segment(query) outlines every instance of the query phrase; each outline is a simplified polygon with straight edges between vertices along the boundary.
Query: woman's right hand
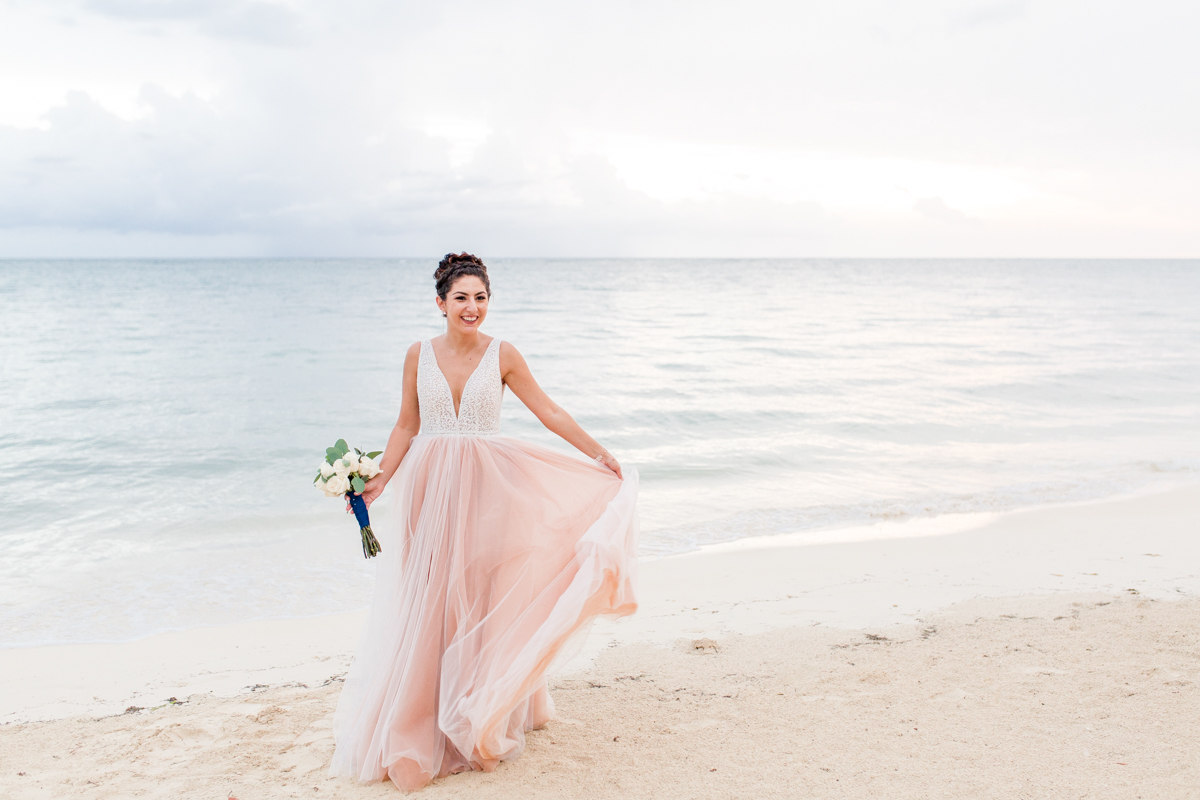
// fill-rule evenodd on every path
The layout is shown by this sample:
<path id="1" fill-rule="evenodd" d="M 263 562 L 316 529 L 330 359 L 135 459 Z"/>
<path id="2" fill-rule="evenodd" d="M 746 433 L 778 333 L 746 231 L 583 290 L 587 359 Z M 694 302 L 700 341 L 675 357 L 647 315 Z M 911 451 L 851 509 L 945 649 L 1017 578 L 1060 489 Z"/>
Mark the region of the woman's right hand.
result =
<path id="1" fill-rule="evenodd" d="M 361 494 L 368 509 L 374 501 L 382 492 L 386 486 L 386 482 L 380 474 L 366 482 L 364 490 Z"/>
<path id="2" fill-rule="evenodd" d="M 601 465 L 609 469 L 616 474 L 617 477 L 623 480 L 623 476 L 620 465 L 612 455 L 606 451 L 597 456 L 594 460 Z"/>

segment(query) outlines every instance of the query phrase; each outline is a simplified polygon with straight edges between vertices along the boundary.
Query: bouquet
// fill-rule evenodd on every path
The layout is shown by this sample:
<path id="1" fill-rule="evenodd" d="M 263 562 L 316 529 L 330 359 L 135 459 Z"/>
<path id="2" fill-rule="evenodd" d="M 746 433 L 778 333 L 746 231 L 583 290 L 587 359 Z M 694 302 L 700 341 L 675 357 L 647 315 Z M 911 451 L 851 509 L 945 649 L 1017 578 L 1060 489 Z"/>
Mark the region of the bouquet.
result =
<path id="1" fill-rule="evenodd" d="M 327 448 L 325 460 L 313 482 L 329 497 L 346 496 L 360 527 L 364 557 L 370 558 L 378 554 L 381 548 L 371 528 L 366 504 L 360 494 L 365 488 L 366 481 L 380 473 L 380 467 L 375 460 L 382 451 L 364 453 L 356 448 L 352 450 L 343 439 L 339 439 L 333 447 Z"/>

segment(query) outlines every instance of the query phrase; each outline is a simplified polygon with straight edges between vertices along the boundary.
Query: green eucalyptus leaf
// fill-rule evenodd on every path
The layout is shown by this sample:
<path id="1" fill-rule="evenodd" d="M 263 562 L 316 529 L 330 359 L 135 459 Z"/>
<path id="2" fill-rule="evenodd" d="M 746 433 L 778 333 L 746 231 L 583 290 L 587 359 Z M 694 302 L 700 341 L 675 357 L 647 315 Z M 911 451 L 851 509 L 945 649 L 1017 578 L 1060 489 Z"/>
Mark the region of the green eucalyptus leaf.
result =
<path id="1" fill-rule="evenodd" d="M 366 454 L 368 458 L 374 459 L 380 455 L 384 451 L 374 451 Z"/>
<path id="2" fill-rule="evenodd" d="M 339 458 L 341 454 L 335 448 L 327 448 L 326 455 L 326 460 L 328 464 L 333 465 L 335 461 Z"/>
<path id="3" fill-rule="evenodd" d="M 361 478 L 356 476 L 351 480 L 351 484 L 355 492 L 360 493 L 364 490 L 365 486 L 365 482 Z"/>
<path id="4" fill-rule="evenodd" d="M 338 452 L 339 456 L 344 455 L 349 452 L 350 448 L 344 439 L 339 439 L 335 444 L 335 448 Z"/>

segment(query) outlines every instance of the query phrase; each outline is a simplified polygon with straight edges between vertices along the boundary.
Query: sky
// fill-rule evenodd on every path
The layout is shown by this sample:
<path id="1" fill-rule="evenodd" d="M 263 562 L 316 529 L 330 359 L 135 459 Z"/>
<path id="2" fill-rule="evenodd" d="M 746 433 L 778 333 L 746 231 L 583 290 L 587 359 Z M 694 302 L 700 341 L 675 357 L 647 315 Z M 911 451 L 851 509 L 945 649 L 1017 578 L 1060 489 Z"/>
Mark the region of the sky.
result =
<path id="1" fill-rule="evenodd" d="M 408 2 L 404 0 L 0 0 L 0 257 L 433 256 L 459 249 L 493 257 L 1200 257 L 1200 4 L 1168 1 L 1140 3 L 1105 0 L 815 1 Z"/>

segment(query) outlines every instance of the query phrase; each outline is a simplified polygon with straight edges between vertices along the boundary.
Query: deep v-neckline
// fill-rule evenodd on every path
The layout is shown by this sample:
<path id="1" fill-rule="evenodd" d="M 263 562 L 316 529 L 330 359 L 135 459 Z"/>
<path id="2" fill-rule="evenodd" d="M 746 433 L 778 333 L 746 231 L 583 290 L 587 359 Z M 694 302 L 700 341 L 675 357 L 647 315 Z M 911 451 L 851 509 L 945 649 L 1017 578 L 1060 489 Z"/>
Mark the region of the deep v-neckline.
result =
<path id="1" fill-rule="evenodd" d="M 430 352 L 436 367 L 443 380 L 443 384 L 449 394 L 456 422 L 459 420 L 462 402 L 465 398 L 467 389 L 490 351 L 492 345 L 496 340 L 494 336 L 485 349 L 484 353 L 464 383 L 457 406 L 454 401 L 452 388 L 437 358 L 436 351 L 430 338 L 429 342 Z"/>

